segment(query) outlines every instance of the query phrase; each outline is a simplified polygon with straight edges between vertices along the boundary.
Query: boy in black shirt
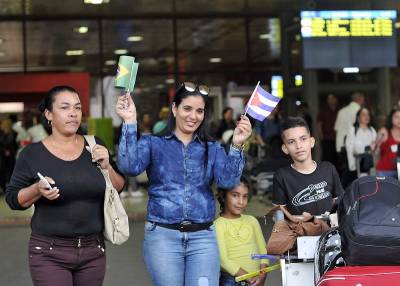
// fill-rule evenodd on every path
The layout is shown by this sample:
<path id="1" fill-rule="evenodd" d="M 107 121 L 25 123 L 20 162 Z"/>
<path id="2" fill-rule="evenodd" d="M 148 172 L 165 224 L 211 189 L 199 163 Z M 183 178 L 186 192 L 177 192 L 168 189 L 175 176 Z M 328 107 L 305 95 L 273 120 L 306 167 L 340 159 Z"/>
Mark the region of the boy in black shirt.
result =
<path id="1" fill-rule="evenodd" d="M 315 215 L 319 215 L 331 210 L 336 199 L 343 191 L 338 174 L 334 166 L 328 162 L 321 162 L 317 163 L 312 159 L 311 150 L 314 146 L 316 140 L 310 135 L 310 130 L 306 122 L 300 117 L 289 117 L 283 122 L 281 135 L 283 142 L 282 149 L 284 153 L 289 155 L 293 161 L 291 165 L 278 170 L 274 176 L 272 199 L 273 204 L 286 206 L 290 213 L 296 215 L 305 215 L 310 214 Z M 277 219 L 283 218 L 278 214 Z"/>

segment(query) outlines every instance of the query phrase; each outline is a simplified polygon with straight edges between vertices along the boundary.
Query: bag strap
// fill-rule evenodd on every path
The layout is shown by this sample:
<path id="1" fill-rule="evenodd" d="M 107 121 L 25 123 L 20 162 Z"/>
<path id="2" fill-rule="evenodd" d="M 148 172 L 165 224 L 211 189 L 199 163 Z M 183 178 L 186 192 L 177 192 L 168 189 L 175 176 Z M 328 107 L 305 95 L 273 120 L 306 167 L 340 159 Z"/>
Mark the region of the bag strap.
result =
<path id="1" fill-rule="evenodd" d="M 266 213 L 265 217 L 273 215 L 277 210 L 281 210 L 286 218 L 290 221 L 293 222 L 297 222 L 301 221 L 305 222 L 312 221 L 314 218 L 314 216 L 312 216 L 308 218 L 301 219 L 297 218 L 289 212 L 285 206 L 281 205 L 277 205 L 272 208 Z"/>
<path id="2" fill-rule="evenodd" d="M 89 145 L 90 150 L 92 150 L 95 145 L 97 144 L 95 140 L 95 136 L 93 135 L 83 135 L 85 139 Z M 112 185 L 111 179 L 110 179 L 108 171 L 101 168 L 99 164 L 97 164 L 97 166 L 103 175 L 106 181 L 106 183 L 108 182 Z"/>
<path id="3" fill-rule="evenodd" d="M 93 147 L 97 144 L 96 143 L 94 135 L 84 135 L 84 137 L 86 141 L 89 145 L 89 146 L 92 151 Z"/>
<path id="4" fill-rule="evenodd" d="M 93 135 L 83 135 L 86 141 L 89 145 L 90 151 L 91 154 L 92 152 L 92 150 L 96 144 L 97 144 L 95 140 L 95 136 Z M 105 177 L 104 171 L 97 163 L 97 166 L 103 174 Z M 107 181 L 107 178 L 106 179 Z"/>

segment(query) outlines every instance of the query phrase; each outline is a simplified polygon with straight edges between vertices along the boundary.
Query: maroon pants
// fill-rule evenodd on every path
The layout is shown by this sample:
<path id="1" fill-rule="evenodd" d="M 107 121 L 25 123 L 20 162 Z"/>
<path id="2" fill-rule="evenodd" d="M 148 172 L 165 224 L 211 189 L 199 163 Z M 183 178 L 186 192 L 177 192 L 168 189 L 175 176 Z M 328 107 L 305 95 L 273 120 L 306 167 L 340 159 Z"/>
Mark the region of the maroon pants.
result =
<path id="1" fill-rule="evenodd" d="M 106 263 L 104 240 L 101 235 L 93 235 L 85 237 L 75 238 L 56 238 L 36 235 L 32 234 L 29 243 L 29 262 L 31 275 L 34 286 L 51 286 L 55 285 L 62 286 L 101 286 L 104 280 Z"/>

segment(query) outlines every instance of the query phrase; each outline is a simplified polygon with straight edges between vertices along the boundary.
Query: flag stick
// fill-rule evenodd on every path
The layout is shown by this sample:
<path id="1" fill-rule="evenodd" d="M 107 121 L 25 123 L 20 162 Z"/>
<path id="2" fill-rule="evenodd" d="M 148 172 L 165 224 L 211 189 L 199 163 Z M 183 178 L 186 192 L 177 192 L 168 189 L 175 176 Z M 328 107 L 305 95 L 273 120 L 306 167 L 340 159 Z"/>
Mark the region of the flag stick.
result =
<path id="1" fill-rule="evenodd" d="M 249 103 L 251 103 L 251 101 L 253 98 L 258 87 L 260 83 L 260 82 L 259 80 L 250 98 L 246 107 L 246 109 L 244 115 L 244 117 L 247 113 L 249 107 Z"/>
<path id="2" fill-rule="evenodd" d="M 277 264 L 264 268 L 261 269 L 257 271 L 248 273 L 237 277 L 235 279 L 236 282 L 238 282 L 249 279 L 250 278 L 257 276 L 261 274 L 269 272 L 280 268 L 280 263 L 277 263 Z"/>

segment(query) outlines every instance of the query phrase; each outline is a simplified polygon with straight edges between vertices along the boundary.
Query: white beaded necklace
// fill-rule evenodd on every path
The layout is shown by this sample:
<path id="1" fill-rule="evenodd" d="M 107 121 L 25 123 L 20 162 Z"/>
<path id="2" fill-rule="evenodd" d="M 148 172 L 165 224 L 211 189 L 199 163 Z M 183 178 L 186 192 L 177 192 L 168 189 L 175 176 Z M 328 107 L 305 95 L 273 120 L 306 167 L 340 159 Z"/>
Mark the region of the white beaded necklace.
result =
<path id="1" fill-rule="evenodd" d="M 305 171 L 301 171 L 297 169 L 296 168 L 292 162 L 291 166 L 295 171 L 296 171 L 303 174 L 309 174 L 313 173 L 316 169 L 317 168 L 317 164 L 313 159 L 312 163 L 313 161 L 313 166 L 312 170 L 304 172 Z"/>

